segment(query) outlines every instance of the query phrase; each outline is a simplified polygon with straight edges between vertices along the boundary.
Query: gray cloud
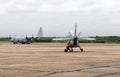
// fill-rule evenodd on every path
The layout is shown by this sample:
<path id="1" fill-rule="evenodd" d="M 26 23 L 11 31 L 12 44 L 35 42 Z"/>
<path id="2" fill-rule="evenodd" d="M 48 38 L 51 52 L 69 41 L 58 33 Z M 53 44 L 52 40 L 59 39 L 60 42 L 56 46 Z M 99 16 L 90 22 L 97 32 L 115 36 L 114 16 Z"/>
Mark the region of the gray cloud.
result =
<path id="1" fill-rule="evenodd" d="M 29 11 L 33 12 L 31 11 L 35 12 L 33 11 L 38 12 L 62 12 L 77 11 L 88 11 L 88 12 L 92 10 L 100 9 L 110 11 L 116 11 L 120 10 L 119 8 L 120 4 L 119 6 L 120 1 L 116 0 L 99 0 L 101 1 L 95 0 L 74 0 L 76 1 L 72 0 L 23 0 L 25 1 L 21 0 L 1 0 L 0 5 L 1 9 L 0 7 L 1 13 L 10 12 L 8 11 L 12 12 L 10 11 L 17 12 L 15 11 L 19 12 L 17 11 L 21 12 L 19 11 L 24 12 L 28 12 L 26 11 L 31 12 Z"/>
<path id="2" fill-rule="evenodd" d="M 66 30 L 64 31 L 69 31 L 69 29 L 73 28 L 74 23 L 77 22 L 79 26 L 78 25 L 79 30 L 86 34 L 87 35 L 108 35 L 112 34 L 114 35 L 118 35 L 120 22 L 119 23 L 120 18 L 120 14 L 119 16 L 120 10 L 120 1 L 118 0 L 0 0 L 0 24 L 2 28 L 0 29 L 0 33 L 6 35 L 12 31 L 16 31 L 15 32 L 19 31 L 18 34 L 32 34 L 29 32 L 32 32 L 32 29 L 34 29 L 33 33 L 35 33 L 36 28 L 39 28 L 41 25 L 46 28 L 45 33 L 46 35 L 50 35 L 49 33 L 51 32 L 51 34 L 56 35 L 63 35 L 68 32 L 61 32 L 62 29 L 63 31 L 66 27 Z M 21 31 L 23 28 L 27 30 Z M 116 31 L 114 31 L 111 29 L 116 29 Z M 61 27 L 61 29 L 58 29 L 58 27 Z M 28 28 L 29 28 L 30 31 L 28 31 Z M 53 30 L 51 29 L 55 29 L 55 31 Z M 6 31 L 5 33 L 3 32 Z M 105 31 L 110 31 L 108 32 Z M 110 34 L 108 33 L 111 32 Z M 7 26 L 7 30 L 6 28 Z"/>

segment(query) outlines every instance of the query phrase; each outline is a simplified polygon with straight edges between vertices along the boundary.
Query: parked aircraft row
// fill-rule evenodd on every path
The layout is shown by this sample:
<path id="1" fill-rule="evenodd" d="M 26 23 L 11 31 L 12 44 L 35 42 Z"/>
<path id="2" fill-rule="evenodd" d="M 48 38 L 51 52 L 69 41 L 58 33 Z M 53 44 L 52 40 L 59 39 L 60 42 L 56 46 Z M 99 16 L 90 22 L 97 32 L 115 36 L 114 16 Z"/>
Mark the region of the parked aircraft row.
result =
<path id="1" fill-rule="evenodd" d="M 80 38 L 80 36 L 81 32 L 80 31 L 77 35 L 77 24 L 75 24 L 75 29 L 74 34 L 70 32 L 69 31 L 69 35 L 65 37 L 58 38 L 54 38 L 51 40 L 68 40 L 66 47 L 64 50 L 65 52 L 69 52 L 67 51 L 72 52 L 73 52 L 73 48 L 74 48 L 78 47 L 82 52 L 83 50 L 79 44 L 78 40 L 82 40 L 80 39 L 84 40 L 82 39 L 89 40 L 96 40 L 93 38 Z M 10 35 L 9 39 L 11 40 L 12 43 L 13 41 L 13 44 L 21 43 L 22 44 L 29 44 L 35 41 L 35 40 L 43 37 L 43 32 L 41 26 L 40 28 L 37 36 L 33 36 L 29 37 L 28 36 L 22 37 L 16 37 L 18 36 L 12 37 Z"/>

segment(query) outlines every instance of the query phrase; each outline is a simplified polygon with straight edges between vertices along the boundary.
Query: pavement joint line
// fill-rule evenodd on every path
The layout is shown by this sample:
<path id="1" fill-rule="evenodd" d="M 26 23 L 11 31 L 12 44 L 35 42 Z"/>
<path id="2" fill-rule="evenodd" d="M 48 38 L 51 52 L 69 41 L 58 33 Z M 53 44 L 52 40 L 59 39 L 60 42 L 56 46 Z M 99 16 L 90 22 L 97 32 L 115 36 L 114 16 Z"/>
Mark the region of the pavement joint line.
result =
<path id="1" fill-rule="evenodd" d="M 20 76 L 21 75 L 26 75 L 31 73 L 35 73 L 46 72 L 50 72 L 46 74 L 41 76 L 35 76 L 38 77 L 45 77 L 56 74 L 65 73 L 72 72 L 81 71 L 85 72 L 82 70 L 85 70 L 97 68 L 110 67 L 115 65 L 119 65 L 119 62 L 117 62 L 115 63 L 106 65 L 102 65 L 100 66 L 99 62 L 98 64 L 90 65 L 89 67 L 85 68 L 78 69 L 74 69 L 70 70 L 72 69 L 58 71 L 52 71 L 54 72 L 46 71 L 41 71 L 31 70 L 17 69 L 12 69 L 4 68 L 0 68 L 0 69 L 11 70 L 19 70 L 24 71 L 22 70 L 27 71 L 35 71 L 33 72 L 32 72 L 24 74 L 20 74 L 9 76 L 4 76 L 7 77 L 19 76 L 18 75 Z M 93 77 L 100 77 L 110 75 L 119 74 L 120 72 L 115 72 L 111 73 L 107 73 L 95 76 Z M 105 64 L 106 64 L 106 63 L 105 62 Z M 97 66 L 96 67 L 96 65 L 97 65 Z"/>
<path id="2" fill-rule="evenodd" d="M 110 73 L 107 73 L 94 76 L 95 77 L 100 77 L 112 75 L 116 75 L 116 74 L 120 75 L 120 72 L 114 72 Z"/>
<path id="3" fill-rule="evenodd" d="M 90 69 L 99 68 L 106 67 L 110 67 L 114 65 L 118 65 L 119 63 L 118 61 L 118 63 L 110 65 L 97 66 L 94 66 L 86 68 L 79 69 L 69 70 L 63 71 L 65 70 L 61 71 L 57 71 L 51 72 L 47 74 L 40 76 L 35 76 L 38 77 L 45 77 L 56 74 L 64 73 L 73 72 L 86 70 Z M 114 72 L 112 73 L 107 73 L 102 75 L 94 76 L 95 77 L 99 77 L 108 75 L 119 74 L 120 72 Z"/>

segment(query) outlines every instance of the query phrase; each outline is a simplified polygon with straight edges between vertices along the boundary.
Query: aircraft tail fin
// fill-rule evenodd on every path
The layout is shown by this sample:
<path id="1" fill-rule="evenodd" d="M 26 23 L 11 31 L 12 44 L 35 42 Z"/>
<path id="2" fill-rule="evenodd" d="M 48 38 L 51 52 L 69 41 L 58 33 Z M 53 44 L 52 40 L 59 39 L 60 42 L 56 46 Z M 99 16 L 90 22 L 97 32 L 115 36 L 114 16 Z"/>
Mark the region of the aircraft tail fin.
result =
<path id="1" fill-rule="evenodd" d="M 38 37 L 42 37 L 43 35 L 43 31 L 41 26 L 38 32 Z"/>
<path id="2" fill-rule="evenodd" d="M 74 36 L 77 36 L 77 24 L 75 24 L 75 31 Z"/>

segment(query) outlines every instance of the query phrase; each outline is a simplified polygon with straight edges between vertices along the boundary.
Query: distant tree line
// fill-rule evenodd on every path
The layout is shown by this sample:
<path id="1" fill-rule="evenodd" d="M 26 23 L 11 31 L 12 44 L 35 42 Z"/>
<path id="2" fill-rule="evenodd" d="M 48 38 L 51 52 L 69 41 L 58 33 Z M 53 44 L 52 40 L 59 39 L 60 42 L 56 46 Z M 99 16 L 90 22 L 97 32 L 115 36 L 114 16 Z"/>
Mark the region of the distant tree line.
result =
<path id="1" fill-rule="evenodd" d="M 8 41 L 10 40 L 6 37 L 2 37 L 1 36 L 0 41 L 6 42 L 4 41 Z"/>
<path id="2" fill-rule="evenodd" d="M 79 40 L 80 43 L 120 43 L 120 36 L 92 36 L 89 38 L 95 38 L 95 40 Z M 56 37 L 51 37 L 53 38 L 41 38 L 34 41 L 39 42 L 55 42 L 66 43 L 67 41 L 68 40 L 60 41 L 54 41 L 51 39 Z M 6 42 L 4 41 L 8 41 L 10 40 L 6 37 L 2 38 L 0 38 L 0 41 Z"/>
<path id="3" fill-rule="evenodd" d="M 95 41 L 99 42 L 108 43 L 120 43 L 120 36 L 96 36 L 93 38 L 97 39 Z"/>
<path id="4" fill-rule="evenodd" d="M 52 42 L 52 38 L 41 38 L 36 40 L 34 41 L 36 42 Z"/>

